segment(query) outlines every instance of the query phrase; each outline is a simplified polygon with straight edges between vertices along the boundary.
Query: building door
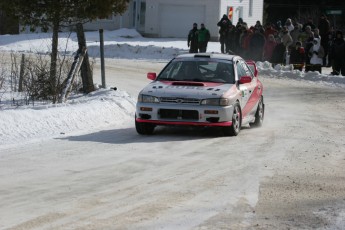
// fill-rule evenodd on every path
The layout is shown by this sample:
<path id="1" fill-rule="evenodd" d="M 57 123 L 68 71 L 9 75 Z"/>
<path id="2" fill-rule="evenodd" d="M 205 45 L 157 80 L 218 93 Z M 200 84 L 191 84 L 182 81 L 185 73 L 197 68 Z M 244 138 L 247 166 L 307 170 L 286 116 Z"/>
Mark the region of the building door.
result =
<path id="1" fill-rule="evenodd" d="M 146 1 L 142 1 L 144 0 L 140 1 L 139 16 L 139 22 L 138 31 L 143 32 L 145 31 L 145 22 L 146 6 Z"/>
<path id="2" fill-rule="evenodd" d="M 140 32 L 144 32 L 145 30 L 145 23 L 146 5 L 146 0 L 136 0 L 134 1 L 133 2 L 133 17 L 132 22 L 133 20 L 133 26 L 136 30 Z"/>

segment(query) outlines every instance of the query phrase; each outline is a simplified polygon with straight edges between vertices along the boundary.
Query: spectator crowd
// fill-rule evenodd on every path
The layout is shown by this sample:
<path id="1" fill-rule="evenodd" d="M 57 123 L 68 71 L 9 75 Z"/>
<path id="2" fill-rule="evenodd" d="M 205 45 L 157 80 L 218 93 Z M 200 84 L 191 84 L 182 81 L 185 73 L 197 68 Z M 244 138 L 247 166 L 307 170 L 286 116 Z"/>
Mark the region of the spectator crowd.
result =
<path id="1" fill-rule="evenodd" d="M 332 75 L 345 75 L 345 41 L 342 31 L 334 29 L 325 15 L 321 15 L 319 19 L 315 24 L 311 17 L 303 24 L 289 18 L 283 23 L 279 21 L 275 23 L 267 23 L 263 26 L 259 20 L 255 25 L 249 27 L 240 17 L 236 25 L 224 14 L 217 24 L 219 28 L 219 32 L 220 52 L 239 55 L 248 60 L 259 61 L 268 61 L 274 65 L 279 64 L 291 64 L 297 69 L 306 71 L 317 71 L 322 72 L 322 67 L 332 67 Z M 199 30 L 195 22 L 188 35 L 188 45 L 190 53 L 207 52 L 207 43 L 210 41 L 210 34 L 203 23 Z"/>

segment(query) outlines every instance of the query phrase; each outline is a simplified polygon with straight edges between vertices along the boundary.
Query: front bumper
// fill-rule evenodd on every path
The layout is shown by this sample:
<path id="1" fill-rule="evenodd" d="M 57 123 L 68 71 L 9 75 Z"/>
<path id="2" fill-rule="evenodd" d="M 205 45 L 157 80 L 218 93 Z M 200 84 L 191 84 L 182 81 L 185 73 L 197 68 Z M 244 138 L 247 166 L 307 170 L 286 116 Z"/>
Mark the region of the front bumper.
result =
<path id="1" fill-rule="evenodd" d="M 156 125 L 170 125 L 175 126 L 173 125 L 180 126 L 191 126 L 216 127 L 228 127 L 232 125 L 232 121 L 224 122 L 213 122 L 215 123 L 209 122 L 186 122 L 168 121 L 151 120 L 139 119 L 141 118 L 136 118 L 136 122 L 143 123 L 150 123 Z"/>
<path id="2" fill-rule="evenodd" d="M 209 126 L 218 127 L 231 126 L 232 122 L 233 106 L 212 106 L 190 105 L 178 105 L 154 103 L 138 103 L 136 107 L 136 122 L 143 123 L 149 123 L 157 125 L 167 125 L 190 126 Z"/>

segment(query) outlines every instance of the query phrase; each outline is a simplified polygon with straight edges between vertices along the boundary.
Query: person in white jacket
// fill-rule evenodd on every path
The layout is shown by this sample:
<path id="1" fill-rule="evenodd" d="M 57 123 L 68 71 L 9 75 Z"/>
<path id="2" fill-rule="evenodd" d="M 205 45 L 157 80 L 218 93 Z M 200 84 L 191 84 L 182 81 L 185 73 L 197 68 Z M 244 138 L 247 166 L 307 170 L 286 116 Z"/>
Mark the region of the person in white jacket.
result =
<path id="1" fill-rule="evenodd" d="M 285 25 L 289 32 L 290 33 L 294 30 L 294 26 L 291 19 L 290 18 L 286 18 L 288 19 L 286 20 Z"/>
<path id="2" fill-rule="evenodd" d="M 310 71 L 318 71 L 321 73 L 322 73 L 322 69 L 324 53 L 324 49 L 321 44 L 320 38 L 314 38 L 313 42 L 313 46 L 309 49 L 310 63 Z"/>

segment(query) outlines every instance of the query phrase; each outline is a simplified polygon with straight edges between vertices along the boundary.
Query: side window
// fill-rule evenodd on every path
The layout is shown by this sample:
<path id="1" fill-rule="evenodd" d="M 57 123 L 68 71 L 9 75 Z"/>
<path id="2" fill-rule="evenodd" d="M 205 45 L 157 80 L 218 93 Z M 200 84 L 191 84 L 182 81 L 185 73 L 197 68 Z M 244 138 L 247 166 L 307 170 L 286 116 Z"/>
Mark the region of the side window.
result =
<path id="1" fill-rule="evenodd" d="M 171 64 L 167 66 L 167 68 L 163 70 L 164 71 L 160 74 L 160 78 L 172 78 L 172 80 L 179 71 L 181 67 L 181 62 L 172 62 Z"/>
<path id="2" fill-rule="evenodd" d="M 251 70 L 249 68 L 247 64 L 242 60 L 241 59 L 238 63 L 239 67 L 240 65 L 243 71 L 244 75 L 240 75 L 243 76 L 251 76 L 253 79 L 253 74 Z"/>
<path id="3" fill-rule="evenodd" d="M 244 69 L 242 64 L 241 64 L 239 60 L 236 65 L 238 76 L 240 79 L 242 76 L 246 76 L 247 75 L 245 69 Z"/>

